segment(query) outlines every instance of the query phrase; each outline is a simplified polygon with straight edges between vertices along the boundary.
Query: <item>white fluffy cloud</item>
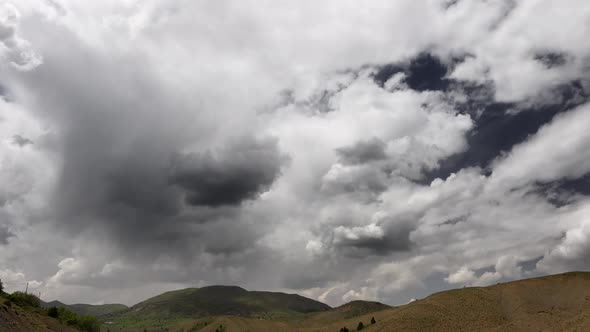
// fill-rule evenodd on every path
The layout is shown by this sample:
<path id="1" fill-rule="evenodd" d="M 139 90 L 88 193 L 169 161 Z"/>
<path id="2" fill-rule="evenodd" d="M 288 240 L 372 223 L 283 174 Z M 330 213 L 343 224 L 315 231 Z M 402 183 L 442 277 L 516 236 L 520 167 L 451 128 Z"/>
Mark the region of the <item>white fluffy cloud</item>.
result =
<path id="1" fill-rule="evenodd" d="M 29 41 L 21 38 L 18 34 L 18 26 L 20 18 L 20 12 L 14 5 L 8 2 L 0 2 L 0 44 L 1 42 L 0 52 L 9 64 L 20 70 L 32 70 L 43 62 L 42 57 L 34 50 Z"/>
<path id="2" fill-rule="evenodd" d="M 587 129 L 590 125 L 590 105 L 585 104 L 567 113 L 557 117 L 549 124 L 540 129 L 538 133 L 526 142 L 514 148 L 507 157 L 498 160 L 494 168 L 493 181 L 501 185 L 516 187 L 536 181 L 543 182 L 549 182 L 565 178 L 574 179 L 581 177 L 590 171 L 590 149 L 586 148 L 590 145 L 590 133 Z"/>

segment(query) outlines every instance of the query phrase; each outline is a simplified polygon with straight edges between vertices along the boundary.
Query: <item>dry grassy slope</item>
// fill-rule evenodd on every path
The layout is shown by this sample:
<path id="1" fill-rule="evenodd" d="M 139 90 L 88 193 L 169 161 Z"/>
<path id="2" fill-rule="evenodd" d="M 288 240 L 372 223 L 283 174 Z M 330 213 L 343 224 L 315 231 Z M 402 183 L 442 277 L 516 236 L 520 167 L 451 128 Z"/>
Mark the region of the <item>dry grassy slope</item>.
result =
<path id="1" fill-rule="evenodd" d="M 262 319 L 232 316 L 218 316 L 180 320 L 166 325 L 169 331 L 185 331 L 214 332 L 220 325 L 224 326 L 226 332 L 248 331 L 252 332 L 267 331 L 279 332 L 296 331 L 339 331 L 342 326 L 356 327 L 360 319 L 367 325 L 373 316 L 378 320 L 385 318 L 386 309 L 391 307 L 377 302 L 359 301 L 354 301 L 328 311 L 297 315 L 283 319 Z M 124 332 L 142 332 L 145 328 L 157 331 L 161 328 L 140 325 L 132 328 L 128 327 L 122 327 Z M 110 326 L 113 331 L 119 331 L 120 326 Z M 103 325 L 104 332 L 109 326 Z"/>
<path id="2" fill-rule="evenodd" d="M 340 319 L 334 320 L 332 316 L 326 320 L 319 319 L 313 315 L 304 320 L 296 321 L 274 321 L 243 318 L 231 316 L 215 317 L 213 321 L 207 326 L 198 332 L 214 332 L 219 325 L 226 327 L 226 331 L 257 332 L 262 331 L 285 332 L 299 331 L 300 332 L 336 332 L 345 326 L 352 330 L 356 327 L 359 321 L 362 321 L 365 325 L 369 325 L 372 317 L 379 321 L 387 318 L 388 309 L 359 316 L 347 318 L 340 317 Z M 327 317 L 322 314 L 320 317 Z"/>
<path id="3" fill-rule="evenodd" d="M 572 272 L 564 274 L 528 279 L 481 288 L 475 287 L 454 290 L 438 293 L 407 305 L 387 310 L 389 315 L 365 331 L 530 331 L 590 331 L 590 273 Z"/>
<path id="4" fill-rule="evenodd" d="M 9 306 L 4 299 L 0 298 L 0 331 L 5 332 L 21 332 L 25 331 L 30 332 L 52 331 L 69 332 L 75 332 L 76 330 L 66 326 L 62 325 L 56 320 L 44 315 L 38 314 L 21 308 L 13 304 Z"/>

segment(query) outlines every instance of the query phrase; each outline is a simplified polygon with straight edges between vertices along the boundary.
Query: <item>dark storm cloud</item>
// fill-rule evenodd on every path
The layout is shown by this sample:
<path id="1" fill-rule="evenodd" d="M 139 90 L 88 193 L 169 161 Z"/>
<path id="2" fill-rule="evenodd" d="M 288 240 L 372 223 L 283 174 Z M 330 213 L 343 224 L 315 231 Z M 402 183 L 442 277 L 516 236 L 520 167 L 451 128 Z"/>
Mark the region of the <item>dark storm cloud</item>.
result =
<path id="1" fill-rule="evenodd" d="M 341 161 L 346 164 L 363 164 L 368 162 L 382 160 L 387 158 L 385 150 L 387 145 L 377 137 L 364 141 L 360 141 L 351 146 L 339 148 L 336 151 L 339 156 Z"/>
<path id="2" fill-rule="evenodd" d="M 556 52 L 540 52 L 534 55 L 534 60 L 538 61 L 544 65 L 548 69 L 565 65 L 568 61 L 568 55 L 564 53 Z"/>
<path id="3" fill-rule="evenodd" d="M 12 140 L 13 144 L 17 145 L 21 147 L 31 144 L 33 144 L 33 141 L 20 135 L 14 135 Z"/>
<path id="4" fill-rule="evenodd" d="M 363 257 L 367 255 L 376 255 L 381 256 L 388 255 L 394 252 L 399 252 L 411 250 L 412 244 L 410 238 L 410 234 L 415 228 L 409 223 L 393 223 L 383 225 L 383 235 L 379 236 L 361 233 L 345 236 L 342 234 L 335 234 L 335 247 L 347 256 L 354 257 Z"/>
<path id="5" fill-rule="evenodd" d="M 204 251 L 226 254 L 254 246 L 258 234 L 255 228 L 264 223 L 261 216 L 256 227 L 248 223 L 239 228 L 234 225 L 246 219 L 236 208 L 245 200 L 254 199 L 271 185 L 278 176 L 284 159 L 278 150 L 276 141 L 268 139 L 255 140 L 238 130 L 239 141 L 228 143 L 233 135 L 227 134 L 217 140 L 209 139 L 217 119 L 201 107 L 186 100 L 171 87 L 157 80 L 133 57 L 103 58 L 92 54 L 69 33 L 57 26 L 47 29 L 48 37 L 60 39 L 65 46 L 44 53 L 45 63 L 27 77 L 28 83 L 42 102 L 37 115 L 55 129 L 55 153 L 60 155 L 60 166 L 57 170 L 56 184 L 52 191 L 51 214 L 59 229 L 75 236 L 93 229 L 95 237 L 107 240 L 111 248 L 133 261 L 146 261 L 158 256 L 172 254 L 180 260 L 189 261 Z M 220 239 L 230 239 L 236 228 L 242 240 L 219 244 Z M 92 79 L 88 80 L 88 67 L 93 69 Z M 60 54 L 66 48 L 68 55 Z"/>
<path id="6" fill-rule="evenodd" d="M 442 5 L 445 10 L 450 8 L 458 4 L 459 2 L 459 0 L 445 0 Z"/>
<path id="7" fill-rule="evenodd" d="M 15 235 L 8 227 L 4 225 L 0 225 L 0 245 L 5 245 L 9 243 L 8 239 L 15 236 Z"/>
<path id="8" fill-rule="evenodd" d="M 188 204 L 196 206 L 205 206 L 216 207 L 226 205 L 237 205 L 246 200 L 254 199 L 261 193 L 267 190 L 278 176 L 283 159 L 280 154 L 274 140 L 257 141 L 250 139 L 245 139 L 225 148 L 221 151 L 185 154 L 176 159 L 173 163 L 169 178 L 170 182 L 182 188 L 186 194 L 185 199 Z"/>
<path id="9" fill-rule="evenodd" d="M 469 215 L 463 215 L 461 216 L 450 218 L 439 224 L 439 226 L 448 225 L 455 225 L 459 223 L 466 222 L 468 219 Z"/>

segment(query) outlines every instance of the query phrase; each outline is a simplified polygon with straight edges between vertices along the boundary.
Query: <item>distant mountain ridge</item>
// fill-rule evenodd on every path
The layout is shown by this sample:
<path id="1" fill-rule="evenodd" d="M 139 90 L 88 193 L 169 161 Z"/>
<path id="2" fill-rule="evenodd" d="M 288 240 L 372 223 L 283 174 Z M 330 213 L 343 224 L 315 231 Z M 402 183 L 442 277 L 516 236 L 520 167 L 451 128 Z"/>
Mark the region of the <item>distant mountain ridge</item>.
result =
<path id="1" fill-rule="evenodd" d="M 79 315 L 90 315 L 98 317 L 115 313 L 123 311 L 128 309 L 129 307 L 125 305 L 121 304 L 104 304 L 100 305 L 82 304 L 81 303 L 68 305 L 56 300 L 48 302 L 41 302 L 41 306 L 44 308 L 55 307 L 64 307 L 74 312 Z"/>

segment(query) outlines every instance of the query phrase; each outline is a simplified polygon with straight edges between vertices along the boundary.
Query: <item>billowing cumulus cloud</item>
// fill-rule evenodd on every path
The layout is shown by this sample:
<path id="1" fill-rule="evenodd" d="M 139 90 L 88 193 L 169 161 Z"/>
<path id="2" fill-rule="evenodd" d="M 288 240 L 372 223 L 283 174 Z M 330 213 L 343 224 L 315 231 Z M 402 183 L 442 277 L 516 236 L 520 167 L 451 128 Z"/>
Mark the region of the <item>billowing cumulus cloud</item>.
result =
<path id="1" fill-rule="evenodd" d="M 20 289 L 27 280 L 48 300 L 133 303 L 172 288 L 233 283 L 247 288 L 294 291 L 334 304 L 361 298 L 400 304 L 449 287 L 489 284 L 538 274 L 588 269 L 589 154 L 590 48 L 585 42 L 590 20 L 589 4 L 580 0 L 567 6 L 551 1 L 413 1 L 323 2 L 229 1 L 206 3 L 183 0 L 118 1 L 22 0 L 0 3 L 0 263 L 0 276 L 9 290 Z"/>
<path id="2" fill-rule="evenodd" d="M 18 26 L 20 18 L 20 13 L 16 7 L 12 4 L 7 2 L 2 2 L 0 5 L 0 42 L 2 46 L 1 53 L 11 65 L 20 70 L 30 70 L 36 67 L 42 63 L 42 57 L 34 51 L 29 41 L 21 38 L 17 33 Z"/>

